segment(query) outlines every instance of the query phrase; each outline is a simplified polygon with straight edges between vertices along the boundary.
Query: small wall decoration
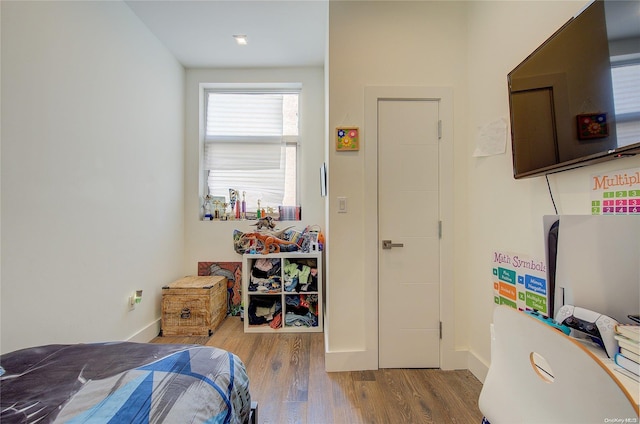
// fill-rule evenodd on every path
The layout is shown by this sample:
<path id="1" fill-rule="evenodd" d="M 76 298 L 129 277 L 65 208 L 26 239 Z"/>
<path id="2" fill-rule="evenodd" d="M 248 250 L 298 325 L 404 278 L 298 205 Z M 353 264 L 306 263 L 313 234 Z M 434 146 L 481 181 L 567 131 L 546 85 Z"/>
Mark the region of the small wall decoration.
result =
<path id="1" fill-rule="evenodd" d="M 577 115 L 578 134 L 578 138 L 582 140 L 586 139 L 601 138 L 607 137 L 609 134 L 606 113 L 597 113 L 595 114 L 585 114 Z"/>
<path id="2" fill-rule="evenodd" d="M 336 127 L 336 151 L 359 151 L 359 127 Z"/>

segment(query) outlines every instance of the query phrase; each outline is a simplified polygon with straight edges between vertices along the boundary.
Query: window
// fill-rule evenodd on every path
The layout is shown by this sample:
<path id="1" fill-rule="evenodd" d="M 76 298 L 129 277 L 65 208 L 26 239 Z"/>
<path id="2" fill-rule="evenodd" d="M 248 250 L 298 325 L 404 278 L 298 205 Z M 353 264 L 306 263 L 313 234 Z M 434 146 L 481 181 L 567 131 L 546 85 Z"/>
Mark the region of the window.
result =
<path id="1" fill-rule="evenodd" d="M 611 69 L 612 75 L 615 107 L 616 111 L 616 127 L 618 143 L 619 148 L 633 143 L 637 143 L 640 139 L 640 63 L 636 62 L 629 63 L 613 64 Z"/>
<path id="2" fill-rule="evenodd" d="M 235 90 L 207 89 L 204 93 L 205 120 L 204 137 L 204 165 L 208 194 L 215 197 L 223 197 L 229 201 L 230 189 L 238 191 L 240 201 L 245 193 L 246 199 L 247 211 L 256 211 L 259 200 L 261 208 L 273 207 L 276 212 L 279 206 L 297 206 L 297 154 L 299 138 L 298 90 Z"/>

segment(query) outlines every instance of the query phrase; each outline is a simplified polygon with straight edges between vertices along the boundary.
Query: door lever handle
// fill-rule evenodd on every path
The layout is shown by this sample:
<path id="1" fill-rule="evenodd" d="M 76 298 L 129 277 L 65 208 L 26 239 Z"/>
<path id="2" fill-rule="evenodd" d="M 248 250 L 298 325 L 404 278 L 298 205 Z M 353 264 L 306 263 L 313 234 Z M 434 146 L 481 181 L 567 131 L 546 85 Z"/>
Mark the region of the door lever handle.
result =
<path id="1" fill-rule="evenodd" d="M 382 248 L 385 249 L 391 249 L 394 247 L 402 247 L 404 246 L 403 243 L 394 243 L 390 240 L 382 240 Z"/>

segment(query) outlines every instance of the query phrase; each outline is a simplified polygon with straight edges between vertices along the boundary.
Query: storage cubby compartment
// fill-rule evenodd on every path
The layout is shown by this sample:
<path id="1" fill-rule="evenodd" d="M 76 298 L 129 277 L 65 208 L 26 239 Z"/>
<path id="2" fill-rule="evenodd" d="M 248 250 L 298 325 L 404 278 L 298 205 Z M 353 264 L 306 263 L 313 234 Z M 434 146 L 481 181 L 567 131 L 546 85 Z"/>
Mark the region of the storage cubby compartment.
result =
<path id="1" fill-rule="evenodd" d="M 283 262 L 284 290 L 287 292 L 318 292 L 318 262 L 316 258 L 284 258 Z"/>
<path id="2" fill-rule="evenodd" d="M 322 253 L 304 253 L 288 252 L 269 254 L 243 254 L 243 289 L 242 293 L 245 310 L 244 332 L 271 332 L 275 331 L 294 332 L 323 332 L 322 295 Z"/>
<path id="3" fill-rule="evenodd" d="M 290 327 L 309 328 L 318 326 L 318 316 L 319 312 L 318 307 L 318 294 L 285 294 L 284 321 L 285 327 Z"/>
<path id="4" fill-rule="evenodd" d="M 249 297 L 249 301 L 247 311 L 245 318 L 249 326 L 267 326 L 270 328 L 277 329 L 282 327 L 282 309 L 281 296 L 277 295 L 254 295 Z"/>
<path id="5" fill-rule="evenodd" d="M 249 292 L 268 293 L 279 293 L 282 291 L 281 258 L 257 258 L 249 262 L 250 270 L 248 289 Z"/>

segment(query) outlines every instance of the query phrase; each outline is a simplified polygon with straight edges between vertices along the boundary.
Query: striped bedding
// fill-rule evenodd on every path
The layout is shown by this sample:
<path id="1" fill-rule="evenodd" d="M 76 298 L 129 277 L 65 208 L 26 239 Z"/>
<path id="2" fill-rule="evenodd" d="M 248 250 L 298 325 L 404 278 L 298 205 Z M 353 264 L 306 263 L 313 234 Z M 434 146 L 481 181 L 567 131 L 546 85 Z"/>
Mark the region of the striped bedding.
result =
<path id="1" fill-rule="evenodd" d="M 0 356 L 0 423 L 16 423 L 248 423 L 251 401 L 249 391 L 249 381 L 244 365 L 238 357 L 227 351 L 211 347 L 188 345 L 172 345 L 120 342 L 114 343 L 63 345 L 50 345 L 25 349 Z"/>

